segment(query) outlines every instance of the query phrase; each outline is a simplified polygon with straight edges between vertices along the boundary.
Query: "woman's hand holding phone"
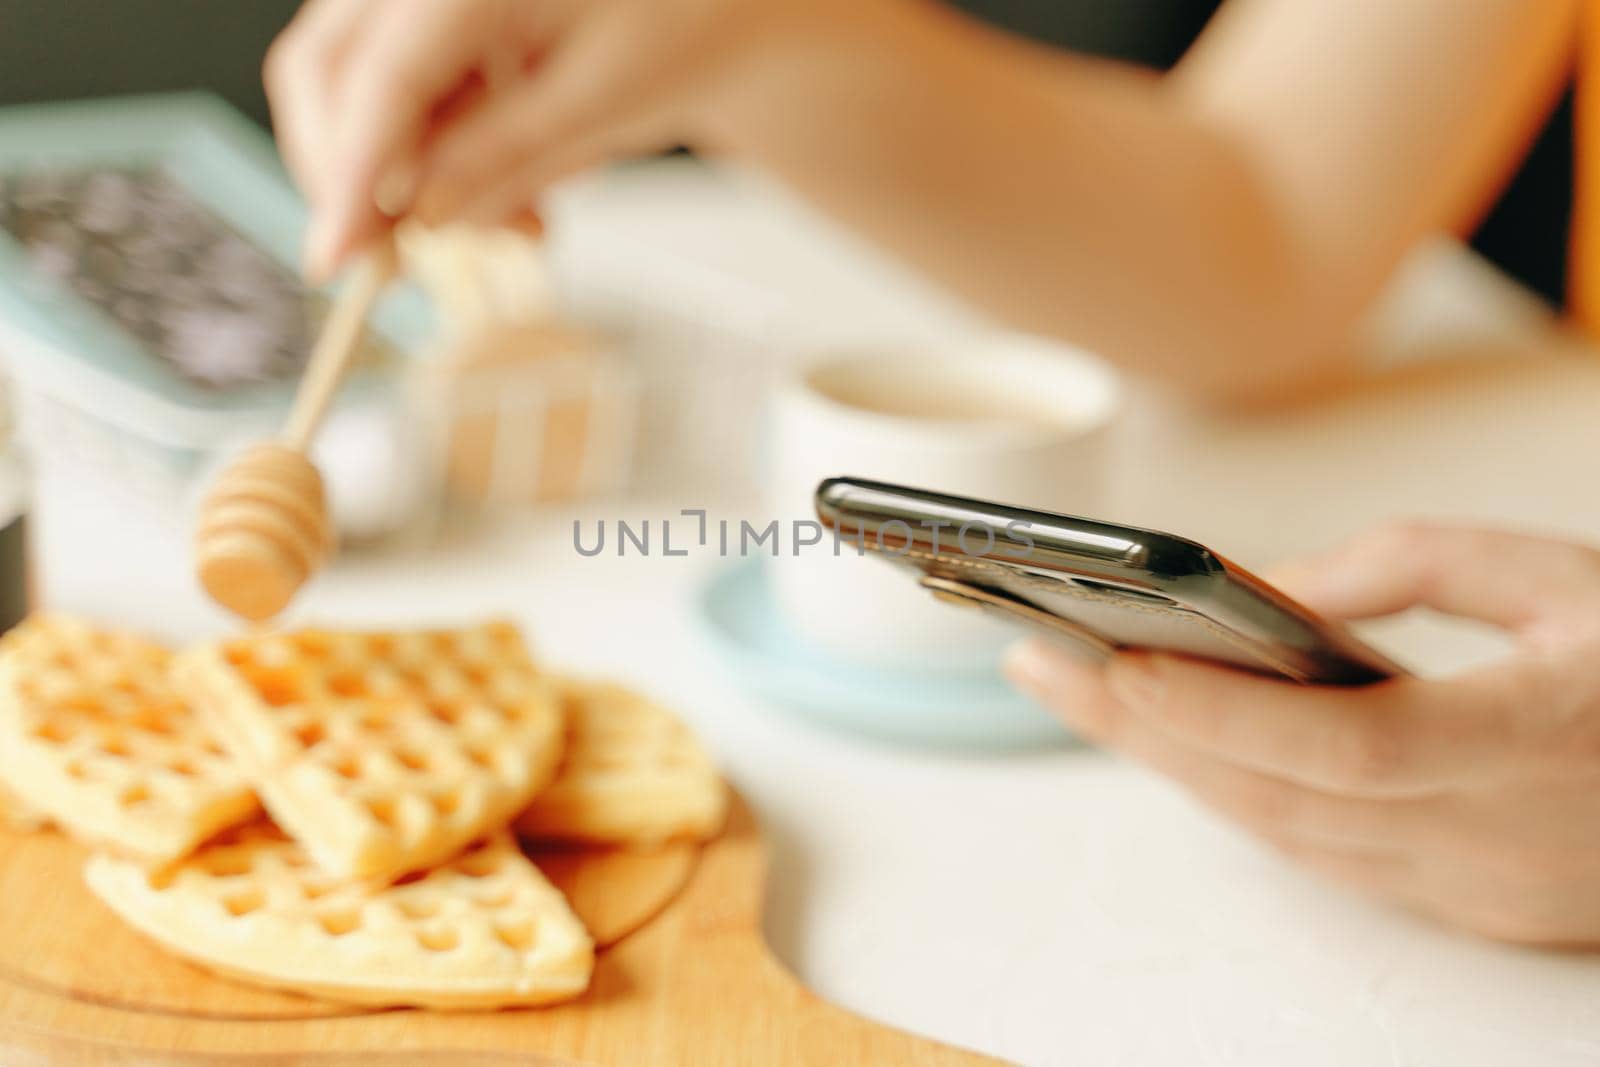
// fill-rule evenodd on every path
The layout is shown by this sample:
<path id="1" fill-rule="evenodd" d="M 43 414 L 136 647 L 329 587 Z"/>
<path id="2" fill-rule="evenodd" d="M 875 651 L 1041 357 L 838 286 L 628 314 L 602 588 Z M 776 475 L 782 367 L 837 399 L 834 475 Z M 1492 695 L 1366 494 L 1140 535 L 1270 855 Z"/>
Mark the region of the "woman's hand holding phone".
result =
<path id="1" fill-rule="evenodd" d="M 1101 668 L 1034 640 L 1018 646 L 1007 661 L 1010 677 L 1088 738 L 1171 777 L 1204 803 L 1309 868 L 1461 927 L 1514 942 L 1569 945 L 1600 943 L 1600 676 L 1600 552 L 1565 542 L 1485 530 L 1410 524 L 1362 537 L 1330 555 L 1273 575 L 1287 592 L 1328 616 L 1351 619 L 1388 615 L 1417 605 L 1499 626 L 1517 640 L 1511 659 L 1443 680 L 1404 677 L 1357 689 L 1299 686 L 1165 655 L 1123 653 Z"/>

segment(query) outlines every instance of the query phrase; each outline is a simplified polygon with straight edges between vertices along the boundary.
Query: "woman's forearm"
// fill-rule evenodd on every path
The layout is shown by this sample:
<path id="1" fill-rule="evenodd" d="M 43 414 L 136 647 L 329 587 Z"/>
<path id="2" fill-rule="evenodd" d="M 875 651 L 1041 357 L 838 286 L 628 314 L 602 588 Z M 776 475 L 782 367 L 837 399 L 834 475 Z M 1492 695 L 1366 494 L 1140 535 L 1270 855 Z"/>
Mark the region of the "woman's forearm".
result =
<path id="1" fill-rule="evenodd" d="M 1314 344 L 1337 325 L 1322 298 L 1303 283 L 1305 271 L 1249 170 L 1222 137 L 1186 115 L 1157 76 L 1034 48 L 925 7 L 890 4 L 876 16 L 895 24 L 863 25 L 856 19 L 817 42 L 791 41 L 785 60 L 744 81 L 747 91 L 720 112 L 719 139 L 738 157 L 769 168 L 822 208 L 885 245 L 1008 322 L 1080 343 L 1131 368 L 1212 393 L 1281 388 L 1319 373 Z"/>
<path id="2" fill-rule="evenodd" d="M 798 32 L 750 61 L 737 93 L 720 96 L 714 133 L 736 156 L 773 170 L 810 200 L 1008 321 L 1085 345 L 1129 368 L 1200 391 L 1230 397 L 1282 392 L 1342 373 L 1348 348 L 1340 343 L 1412 238 L 1392 233 L 1355 255 L 1331 254 L 1304 239 L 1294 212 L 1348 213 L 1354 233 L 1365 210 L 1360 203 L 1286 203 L 1219 123 L 1203 119 L 1166 77 L 1028 45 L 929 4 L 889 1 L 854 5 L 846 18 L 806 20 L 816 38 Z"/>
<path id="3" fill-rule="evenodd" d="M 1342 338 L 1409 248 L 1430 231 L 1464 231 L 1493 196 L 1561 85 L 1580 0 L 1229 0 L 1173 74 L 1160 77 L 1031 45 L 983 26 L 931 0 L 556 0 L 436 0 L 403 21 L 381 17 L 388 5 L 368 4 L 352 24 L 340 0 L 315 0 L 274 48 L 267 72 L 286 156 L 315 206 L 310 268 L 327 274 L 389 225 L 375 207 L 382 179 L 411 174 L 412 212 L 425 223 L 505 221 L 567 173 L 686 140 L 774 170 L 818 204 L 1010 321 L 1087 345 L 1130 368 L 1220 395 L 1279 391 L 1338 372 Z M 539 59 L 471 107 L 473 80 L 514 52 Z"/>

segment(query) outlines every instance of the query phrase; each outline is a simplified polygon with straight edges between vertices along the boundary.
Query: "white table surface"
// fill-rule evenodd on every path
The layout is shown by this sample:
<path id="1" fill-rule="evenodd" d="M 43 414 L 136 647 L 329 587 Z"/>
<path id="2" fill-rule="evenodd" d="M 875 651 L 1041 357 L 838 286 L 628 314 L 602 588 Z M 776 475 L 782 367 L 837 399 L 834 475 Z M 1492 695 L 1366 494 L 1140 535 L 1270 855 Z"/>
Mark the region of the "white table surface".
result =
<path id="1" fill-rule="evenodd" d="M 449 621 L 503 611 L 527 623 L 546 661 L 634 680 L 683 710 L 755 808 L 773 846 L 766 934 L 781 959 L 825 997 L 880 1020 L 1027 1064 L 1411 1065 L 1588 1064 L 1600 1061 L 1600 960 L 1509 949 L 1454 935 L 1329 887 L 1283 864 L 1152 776 L 1094 751 L 1066 749 L 1022 756 L 957 756 L 898 750 L 819 730 L 740 694 L 698 636 L 689 601 L 717 559 L 578 557 L 568 512 L 509 523 L 427 553 L 347 558 L 307 595 L 298 616 L 344 622 Z M 1600 433 L 1600 360 L 1547 353 L 1562 342 L 1515 292 L 1458 256 L 1439 252 L 1417 267 L 1380 333 L 1409 351 L 1472 352 L 1470 359 L 1404 370 L 1388 382 L 1315 407 L 1243 418 L 1210 417 L 1140 396 L 1124 421 L 1116 517 L 1174 527 L 1254 564 L 1320 544 L 1394 513 L 1506 517 L 1549 528 L 1600 536 L 1600 499 L 1591 476 Z M 658 244 L 823 314 L 854 300 L 863 319 L 967 315 L 814 223 L 787 201 L 670 167 L 590 184 L 564 202 L 568 229 L 625 225 L 638 242 Z M 48 601 L 187 637 L 223 626 L 189 582 L 181 524 L 151 520 L 87 484 L 47 479 L 40 492 L 41 576 Z M 1420 620 L 1380 628 L 1376 637 L 1423 669 L 1444 669 L 1495 654 L 1499 644 L 1473 629 Z M 750 514 L 748 501 L 663 497 L 581 507 L 585 519 L 658 516 L 702 504 L 716 517 Z"/>

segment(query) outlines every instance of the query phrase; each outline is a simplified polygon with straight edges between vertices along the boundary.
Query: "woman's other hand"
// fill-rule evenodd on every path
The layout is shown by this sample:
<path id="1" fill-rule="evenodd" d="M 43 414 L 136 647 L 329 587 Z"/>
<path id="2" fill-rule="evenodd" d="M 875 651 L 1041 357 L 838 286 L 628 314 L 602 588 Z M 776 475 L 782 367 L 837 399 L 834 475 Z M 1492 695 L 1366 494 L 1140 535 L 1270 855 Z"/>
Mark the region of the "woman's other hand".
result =
<path id="1" fill-rule="evenodd" d="M 1566 542 L 1474 529 L 1409 524 L 1364 538 L 1281 576 L 1286 590 L 1327 615 L 1349 619 L 1385 615 L 1418 605 L 1500 626 L 1518 641 L 1513 658 L 1473 672 L 1444 679 L 1403 678 L 1357 689 L 1303 687 L 1164 655 L 1123 653 L 1103 668 L 1084 664 L 1038 640 L 1018 646 L 1008 664 L 1011 678 L 1087 737 L 1171 778 L 1202 802 L 1308 868 L 1462 927 L 1508 941 L 1570 946 L 1600 943 L 1600 625 L 1600 552 Z"/>
<path id="2" fill-rule="evenodd" d="M 304 252 L 307 273 L 320 279 L 387 225 L 389 216 L 414 211 L 425 223 L 462 219 L 498 224 L 526 212 L 539 191 L 565 174 L 626 155 L 661 149 L 702 136 L 702 101 L 717 92 L 728 102 L 744 90 L 730 88 L 730 73 L 772 42 L 804 37 L 797 24 L 831 19 L 832 0 L 434 0 L 400 3 L 384 0 L 313 0 L 272 46 L 264 73 L 284 158 L 311 204 L 313 223 Z"/>

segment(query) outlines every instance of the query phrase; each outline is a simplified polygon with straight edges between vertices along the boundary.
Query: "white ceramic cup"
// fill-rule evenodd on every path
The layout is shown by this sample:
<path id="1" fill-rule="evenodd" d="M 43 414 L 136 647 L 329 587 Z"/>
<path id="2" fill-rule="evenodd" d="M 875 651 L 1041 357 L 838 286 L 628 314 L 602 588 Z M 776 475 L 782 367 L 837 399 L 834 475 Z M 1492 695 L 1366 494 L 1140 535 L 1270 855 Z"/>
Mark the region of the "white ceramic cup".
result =
<path id="1" fill-rule="evenodd" d="M 768 506 L 786 533 L 777 558 L 769 560 L 776 603 L 795 636 L 818 651 L 855 664 L 894 669 L 968 671 L 992 666 L 1016 631 L 998 621 L 938 603 L 900 567 L 860 556 L 854 543 L 823 534 L 821 543 L 798 548 L 788 533 L 797 522 L 816 519 L 812 496 L 819 481 L 832 476 L 854 476 L 1040 509 L 1095 516 L 1103 501 L 1109 458 L 1109 425 L 1121 399 L 1118 380 L 1104 363 L 1072 347 L 1015 334 L 983 334 L 938 344 L 832 352 L 804 362 L 777 392 L 770 424 L 766 478 Z"/>

